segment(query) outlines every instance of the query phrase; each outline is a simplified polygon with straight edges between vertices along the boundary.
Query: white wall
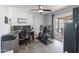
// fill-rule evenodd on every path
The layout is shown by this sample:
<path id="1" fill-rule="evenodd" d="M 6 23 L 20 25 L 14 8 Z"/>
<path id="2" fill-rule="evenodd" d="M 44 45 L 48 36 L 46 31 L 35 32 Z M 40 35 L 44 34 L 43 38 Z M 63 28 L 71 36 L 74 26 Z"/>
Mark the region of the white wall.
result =
<path id="1" fill-rule="evenodd" d="M 45 25 L 52 25 L 52 14 L 50 13 L 51 14 L 46 14 L 45 17 Z"/>
<path id="2" fill-rule="evenodd" d="M 33 20 L 34 28 L 36 35 L 39 33 L 40 29 L 39 30 L 40 26 L 41 25 L 45 25 L 45 16 L 41 14 L 35 14 L 33 18 L 35 18 Z"/>
<path id="3" fill-rule="evenodd" d="M 11 8 L 10 6 L 9 11 L 9 15 L 10 13 L 9 17 L 11 18 L 11 23 L 12 27 L 14 25 L 33 25 L 33 24 L 32 21 L 33 23 L 33 18 L 32 14 L 28 13 L 27 13 L 24 11 L 20 9 L 16 8 Z M 23 23 L 18 23 L 17 18 L 27 18 L 27 23 L 23 24 L 25 23 L 21 24 Z"/>
<path id="4" fill-rule="evenodd" d="M 7 16 L 8 16 L 8 7 L 6 6 L 0 6 L 0 24 L 3 23 L 4 23 L 4 17 Z"/>

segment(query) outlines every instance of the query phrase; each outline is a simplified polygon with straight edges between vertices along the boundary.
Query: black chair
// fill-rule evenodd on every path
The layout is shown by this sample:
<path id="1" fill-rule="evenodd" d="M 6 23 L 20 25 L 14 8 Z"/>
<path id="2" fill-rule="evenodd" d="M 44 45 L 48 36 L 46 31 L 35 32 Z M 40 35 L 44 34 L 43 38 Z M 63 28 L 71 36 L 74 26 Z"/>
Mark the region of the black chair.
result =
<path id="1" fill-rule="evenodd" d="M 46 45 L 50 43 L 52 43 L 52 41 L 48 40 L 49 36 L 48 35 L 48 31 L 47 27 L 44 27 L 43 32 L 40 32 L 38 36 L 38 39 L 43 43 Z"/>
<path id="2" fill-rule="evenodd" d="M 21 30 L 20 34 L 19 32 L 19 36 L 20 40 L 19 38 L 19 44 L 27 43 L 30 39 L 30 35 L 28 30 L 22 29 L 24 30 Z"/>

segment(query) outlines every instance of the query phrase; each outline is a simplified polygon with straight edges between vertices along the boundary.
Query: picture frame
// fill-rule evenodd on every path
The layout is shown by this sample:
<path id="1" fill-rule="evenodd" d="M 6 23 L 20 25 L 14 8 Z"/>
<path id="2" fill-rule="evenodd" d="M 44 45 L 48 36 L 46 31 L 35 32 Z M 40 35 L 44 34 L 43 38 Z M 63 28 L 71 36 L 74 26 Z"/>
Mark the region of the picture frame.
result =
<path id="1" fill-rule="evenodd" d="M 8 18 L 9 17 L 5 16 L 5 22 L 4 20 L 5 24 L 8 24 Z"/>
<path id="2" fill-rule="evenodd" d="M 27 18 L 17 18 L 18 23 L 24 23 L 22 24 L 27 23 Z"/>

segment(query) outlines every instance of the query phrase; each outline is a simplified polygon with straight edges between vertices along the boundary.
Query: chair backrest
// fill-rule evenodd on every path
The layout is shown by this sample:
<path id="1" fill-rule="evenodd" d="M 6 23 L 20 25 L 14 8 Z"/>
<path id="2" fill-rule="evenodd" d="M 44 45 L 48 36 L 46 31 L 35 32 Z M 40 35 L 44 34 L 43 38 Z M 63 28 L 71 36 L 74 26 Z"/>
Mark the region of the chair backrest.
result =
<path id="1" fill-rule="evenodd" d="M 48 32 L 47 27 L 44 27 L 43 32 L 43 33 L 47 33 Z"/>

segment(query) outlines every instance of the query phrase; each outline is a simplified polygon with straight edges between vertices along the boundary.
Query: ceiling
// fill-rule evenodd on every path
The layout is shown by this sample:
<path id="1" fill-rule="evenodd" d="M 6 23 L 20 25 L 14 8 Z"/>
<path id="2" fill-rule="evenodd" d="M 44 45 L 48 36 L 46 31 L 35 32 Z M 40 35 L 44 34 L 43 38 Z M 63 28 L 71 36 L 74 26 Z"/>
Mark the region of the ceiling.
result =
<path id="1" fill-rule="evenodd" d="M 68 7 L 70 5 L 42 5 L 44 9 L 49 9 L 53 11 L 49 12 L 43 12 L 43 14 L 46 14 L 57 11 L 58 10 Z M 38 11 L 30 11 L 30 9 L 38 9 L 38 5 L 11 5 L 10 7 L 20 8 L 25 10 L 29 12 L 36 13 L 38 13 Z"/>

